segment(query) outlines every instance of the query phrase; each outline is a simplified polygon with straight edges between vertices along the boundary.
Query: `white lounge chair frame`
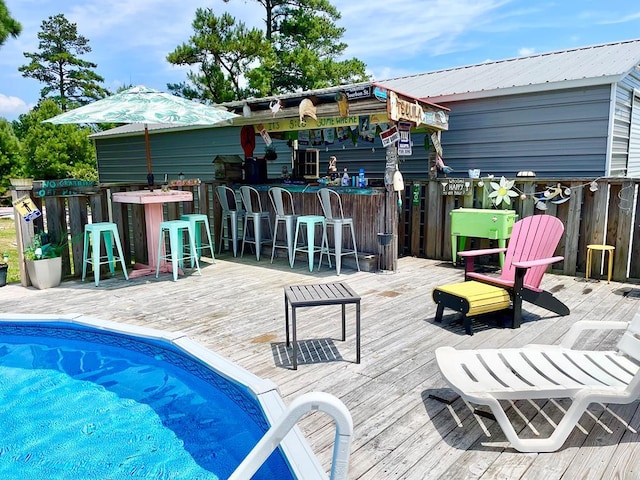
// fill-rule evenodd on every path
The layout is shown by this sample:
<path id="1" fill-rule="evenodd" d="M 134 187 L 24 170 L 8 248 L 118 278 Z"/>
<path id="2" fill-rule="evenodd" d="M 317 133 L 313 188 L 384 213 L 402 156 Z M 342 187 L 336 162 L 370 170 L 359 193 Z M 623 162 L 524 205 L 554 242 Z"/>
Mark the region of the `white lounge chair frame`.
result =
<path id="1" fill-rule="evenodd" d="M 576 424 L 591 403 L 607 403 L 628 404 L 640 398 L 640 311 L 631 322 L 599 321 L 579 321 L 574 324 L 559 345 L 529 345 L 522 348 L 459 350 L 449 347 L 439 347 L 435 352 L 437 362 L 443 377 L 464 400 L 489 407 L 512 446 L 522 452 L 550 452 L 558 450 L 562 446 Z M 521 439 L 516 432 L 500 402 L 512 400 L 553 399 L 558 398 L 571 398 L 571 405 L 553 433 L 547 438 Z M 615 351 L 573 350 L 573 346 L 585 330 L 626 329 L 618 343 Z"/>

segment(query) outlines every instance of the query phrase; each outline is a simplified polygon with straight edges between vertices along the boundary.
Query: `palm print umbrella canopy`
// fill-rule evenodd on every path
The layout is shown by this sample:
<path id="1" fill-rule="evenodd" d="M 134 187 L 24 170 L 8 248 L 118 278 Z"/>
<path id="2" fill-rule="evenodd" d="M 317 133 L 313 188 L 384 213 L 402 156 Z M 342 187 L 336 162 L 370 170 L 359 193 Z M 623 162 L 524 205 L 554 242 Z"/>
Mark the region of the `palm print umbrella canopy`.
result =
<path id="1" fill-rule="evenodd" d="M 152 169 L 147 124 L 196 125 L 212 125 L 229 122 L 238 115 L 220 108 L 206 105 L 195 102 L 140 85 L 133 87 L 111 96 L 53 117 L 44 121 L 56 124 L 109 123 L 121 123 L 125 124 L 140 123 L 145 124 L 145 137 L 147 164 L 148 173 L 151 177 Z"/>

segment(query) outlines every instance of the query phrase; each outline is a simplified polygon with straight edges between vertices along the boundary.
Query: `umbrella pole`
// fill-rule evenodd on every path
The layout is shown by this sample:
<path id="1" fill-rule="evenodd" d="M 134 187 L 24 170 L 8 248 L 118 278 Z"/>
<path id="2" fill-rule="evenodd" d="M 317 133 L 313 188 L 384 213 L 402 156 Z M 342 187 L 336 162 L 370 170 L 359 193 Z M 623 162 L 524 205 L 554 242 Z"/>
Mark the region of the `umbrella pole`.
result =
<path id="1" fill-rule="evenodd" d="M 150 186 L 153 190 L 154 181 L 154 177 L 152 172 L 152 168 L 151 157 L 149 136 L 147 124 L 144 124 L 144 133 L 146 154 L 147 172 L 148 170 L 147 179 L 148 186 Z"/>

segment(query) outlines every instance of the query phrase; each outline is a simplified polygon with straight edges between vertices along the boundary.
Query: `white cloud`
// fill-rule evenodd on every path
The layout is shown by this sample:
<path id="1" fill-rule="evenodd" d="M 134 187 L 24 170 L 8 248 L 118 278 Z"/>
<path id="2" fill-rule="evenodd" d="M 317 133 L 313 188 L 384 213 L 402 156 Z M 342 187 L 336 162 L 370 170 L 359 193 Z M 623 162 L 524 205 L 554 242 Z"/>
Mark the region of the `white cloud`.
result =
<path id="1" fill-rule="evenodd" d="M 29 105 L 21 99 L 17 97 L 13 96 L 8 96 L 0 93 L 0 116 L 11 120 L 15 119 L 21 114 L 27 113 L 34 105 Z"/>
<path id="2" fill-rule="evenodd" d="M 532 55 L 536 52 L 534 48 L 525 47 L 518 49 L 518 55 L 521 56 L 528 56 Z"/>

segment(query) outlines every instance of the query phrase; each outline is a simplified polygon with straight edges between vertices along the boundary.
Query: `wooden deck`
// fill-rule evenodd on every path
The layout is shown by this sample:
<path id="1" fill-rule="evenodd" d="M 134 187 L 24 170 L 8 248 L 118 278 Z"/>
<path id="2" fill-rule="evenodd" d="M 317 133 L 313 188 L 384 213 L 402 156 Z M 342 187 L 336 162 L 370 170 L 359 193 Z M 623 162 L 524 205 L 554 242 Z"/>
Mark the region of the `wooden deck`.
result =
<path id="1" fill-rule="evenodd" d="M 570 307 L 571 316 L 559 317 L 525 303 L 523 325 L 517 330 L 488 327 L 474 322 L 474 336 L 466 336 L 455 315 L 445 310 L 444 324 L 433 324 L 435 306 L 431 299 L 432 287 L 461 280 L 463 271 L 443 262 L 403 257 L 395 274 L 357 272 L 345 267 L 339 277 L 326 267 L 311 274 L 301 259 L 292 270 L 282 257 L 270 264 L 267 256 L 258 262 L 248 253 L 243 259 L 224 256 L 203 267 L 201 277 L 193 273 L 172 283 L 169 274 L 126 281 L 121 277 L 103 280 L 98 288 L 91 282 L 66 281 L 58 288 L 40 291 L 11 284 L 0 289 L 0 310 L 4 313 L 80 313 L 105 319 L 175 331 L 179 330 L 257 375 L 276 382 L 286 403 L 307 391 L 326 391 L 339 397 L 352 413 L 355 432 L 350 465 L 350 478 L 355 479 L 565 479 L 640 478 L 640 443 L 634 429 L 640 425 L 638 403 L 606 409 L 594 404 L 560 451 L 547 454 L 523 454 L 506 447 L 504 436 L 496 422 L 473 414 L 445 385 L 434 362 L 434 348 L 444 345 L 466 348 L 520 346 L 529 343 L 557 343 L 573 322 L 583 319 L 629 320 L 640 307 L 640 287 L 632 284 L 597 282 L 566 276 L 547 275 L 542 283 Z M 362 364 L 355 364 L 354 308 L 347 306 L 347 341 L 341 342 L 340 306 L 315 307 L 300 310 L 298 317 L 299 358 L 297 371 L 290 370 L 291 360 L 284 345 L 284 287 L 291 284 L 345 281 L 362 299 Z M 330 418 L 314 412 L 299 424 L 322 463 L 329 469 L 334 428 Z M 530 403 L 517 404 L 520 413 L 537 419 L 536 429 L 545 436 L 550 428 L 547 419 Z M 429 397 L 432 392 L 454 400 L 450 406 Z M 551 419 L 557 419 L 558 405 L 544 410 Z"/>

